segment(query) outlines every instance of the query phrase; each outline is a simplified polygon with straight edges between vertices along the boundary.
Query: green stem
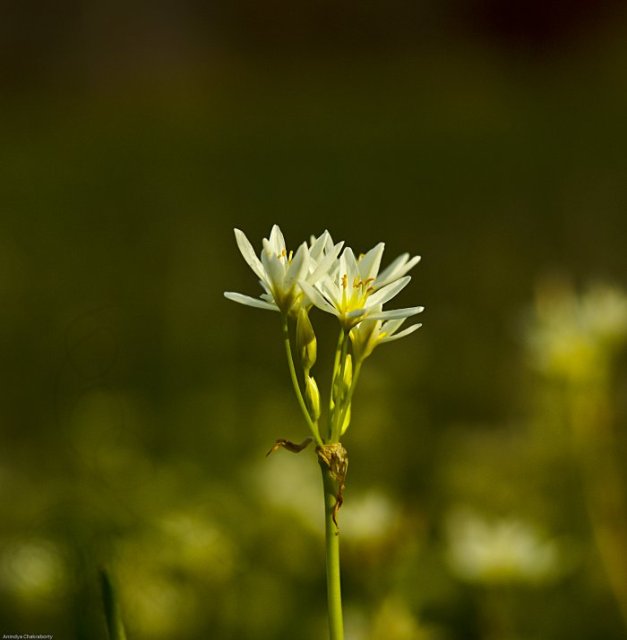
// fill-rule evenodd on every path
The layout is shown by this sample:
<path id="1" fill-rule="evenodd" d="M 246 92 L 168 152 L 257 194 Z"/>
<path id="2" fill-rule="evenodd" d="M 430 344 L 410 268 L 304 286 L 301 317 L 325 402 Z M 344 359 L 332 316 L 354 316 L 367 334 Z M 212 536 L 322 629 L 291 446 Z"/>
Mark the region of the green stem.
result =
<path id="1" fill-rule="evenodd" d="M 336 400 L 331 422 L 331 442 L 339 442 L 341 428 L 342 426 L 341 417 L 344 412 L 344 407 L 339 404 Z M 341 384 L 345 374 L 346 360 L 349 342 L 348 334 L 344 334 L 341 344 L 341 349 L 339 361 L 339 369 L 337 376 Z"/>
<path id="2" fill-rule="evenodd" d="M 345 404 L 341 411 L 339 422 L 339 434 L 338 439 L 342 434 L 341 430 L 351 405 L 353 394 L 357 384 L 359 377 L 361 369 L 362 361 L 358 361 L 353 372 L 353 376 L 350 388 L 347 395 Z"/>
<path id="3" fill-rule="evenodd" d="M 290 375 L 297 399 L 306 421 L 318 445 L 322 444 L 319 432 L 317 421 L 313 421 L 307 407 L 301 391 L 296 372 L 294 362 L 289 335 L 289 330 L 287 316 L 284 316 L 282 326 L 284 342 Z"/>
<path id="4" fill-rule="evenodd" d="M 345 332 L 341 328 L 339 336 L 334 359 L 334 364 L 331 379 L 331 386 L 329 396 L 329 405 L 328 428 L 327 440 L 331 442 L 334 414 L 333 415 L 334 406 L 334 388 L 336 376 L 337 376 L 340 364 L 340 359 L 343 343 L 345 339 Z"/>
<path id="5" fill-rule="evenodd" d="M 333 513 L 336 502 L 336 487 L 328 467 L 321 462 L 321 467 L 324 491 L 325 507 L 326 568 L 329 633 L 330 640 L 344 640 L 341 592 L 339 546 L 339 531 L 333 520 Z"/>

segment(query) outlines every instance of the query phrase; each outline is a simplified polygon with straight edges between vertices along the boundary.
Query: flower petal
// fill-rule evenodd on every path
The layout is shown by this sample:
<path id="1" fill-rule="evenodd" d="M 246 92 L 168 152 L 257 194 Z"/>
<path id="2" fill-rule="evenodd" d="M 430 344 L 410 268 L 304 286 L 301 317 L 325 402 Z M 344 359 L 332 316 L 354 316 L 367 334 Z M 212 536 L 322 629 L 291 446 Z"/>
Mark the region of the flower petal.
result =
<path id="1" fill-rule="evenodd" d="M 404 324 L 406 318 L 399 318 L 397 319 L 391 319 L 384 322 L 381 326 L 381 332 L 387 336 L 392 335 L 397 332 L 400 327 Z"/>
<path id="2" fill-rule="evenodd" d="M 380 343 L 384 343 L 393 341 L 409 335 L 418 329 L 422 326 L 421 322 L 413 325 L 398 333 L 389 334 L 380 340 Z"/>
<path id="3" fill-rule="evenodd" d="M 311 301 L 314 305 L 323 311 L 330 313 L 337 316 L 339 315 L 337 310 L 329 303 L 317 289 L 302 279 L 299 284 L 305 294 Z"/>
<path id="4" fill-rule="evenodd" d="M 377 278 L 377 282 L 394 279 L 394 273 L 399 269 L 406 263 L 409 258 L 409 253 L 404 253 L 399 256 L 379 274 Z"/>
<path id="5" fill-rule="evenodd" d="M 334 246 L 333 245 L 329 253 L 326 254 L 318 264 L 312 273 L 308 276 L 307 280 L 311 283 L 316 283 L 323 275 L 330 271 L 331 267 L 336 260 L 339 253 L 342 247 L 343 243 L 341 242 Z"/>
<path id="6" fill-rule="evenodd" d="M 279 226 L 275 224 L 272 228 L 270 235 L 269 242 L 276 256 L 280 256 L 286 248 L 285 240 Z"/>
<path id="7" fill-rule="evenodd" d="M 288 289 L 298 280 L 299 280 L 308 269 L 309 261 L 309 251 L 306 243 L 304 241 L 298 249 L 295 254 L 285 276 L 284 287 Z"/>
<path id="8" fill-rule="evenodd" d="M 329 236 L 329 233 L 326 229 L 321 235 L 316 238 L 315 236 L 311 236 L 310 245 L 310 254 L 313 259 L 317 261 L 322 256 Z"/>
<path id="9" fill-rule="evenodd" d="M 379 312 L 369 313 L 367 318 L 377 320 L 385 320 L 405 318 L 421 313 L 424 309 L 424 307 L 418 306 L 416 307 L 390 310 Z"/>
<path id="10" fill-rule="evenodd" d="M 421 260 L 420 256 L 416 256 L 409 260 L 409 253 L 404 253 L 391 263 L 377 278 L 374 284 L 375 288 L 378 289 L 395 280 L 403 276 Z"/>
<path id="11" fill-rule="evenodd" d="M 340 283 L 326 274 L 323 274 L 317 282 L 316 287 L 325 298 L 327 300 L 333 305 L 337 307 L 341 304 L 343 290 Z"/>
<path id="12" fill-rule="evenodd" d="M 391 299 L 399 293 L 410 281 L 410 276 L 406 276 L 383 287 L 371 295 L 368 299 L 368 305 L 369 307 L 374 305 L 383 304 Z"/>
<path id="13" fill-rule="evenodd" d="M 268 310 L 279 311 L 278 307 L 274 304 L 236 292 L 225 292 L 224 295 L 227 299 L 249 306 Z"/>
<path id="14" fill-rule="evenodd" d="M 346 247 L 340 258 L 340 277 L 346 275 L 348 280 L 349 286 L 352 286 L 353 281 L 360 276 L 360 273 L 357 261 L 351 247 Z"/>
<path id="15" fill-rule="evenodd" d="M 385 246 L 383 242 L 379 243 L 364 255 L 358 262 L 361 279 L 365 281 L 371 278 L 375 278 L 378 272 Z"/>
<path id="16" fill-rule="evenodd" d="M 244 233 L 235 227 L 234 231 L 237 244 L 240 251 L 245 260 L 258 277 L 265 281 L 266 275 L 264 269 L 251 244 Z"/>
<path id="17" fill-rule="evenodd" d="M 283 282 L 285 275 L 285 268 L 283 262 L 273 250 L 270 241 L 263 239 L 264 249 L 261 255 L 262 264 L 267 274 L 267 276 L 274 293 L 277 287 L 282 288 Z"/>

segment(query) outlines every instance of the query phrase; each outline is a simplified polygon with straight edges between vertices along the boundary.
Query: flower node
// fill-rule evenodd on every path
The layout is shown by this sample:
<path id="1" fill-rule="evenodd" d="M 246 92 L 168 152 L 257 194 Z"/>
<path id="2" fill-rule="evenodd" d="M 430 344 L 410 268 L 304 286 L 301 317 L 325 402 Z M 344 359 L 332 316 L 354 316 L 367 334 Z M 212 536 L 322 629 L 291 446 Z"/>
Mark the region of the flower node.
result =
<path id="1" fill-rule="evenodd" d="M 348 465 L 348 455 L 346 450 L 340 442 L 336 443 L 325 444 L 317 447 L 316 452 L 320 463 L 328 468 L 331 476 L 335 480 L 337 484 L 336 502 L 333 508 L 332 515 L 336 527 L 338 526 L 337 519 L 337 514 L 344 501 L 343 495 L 344 491 Z"/>

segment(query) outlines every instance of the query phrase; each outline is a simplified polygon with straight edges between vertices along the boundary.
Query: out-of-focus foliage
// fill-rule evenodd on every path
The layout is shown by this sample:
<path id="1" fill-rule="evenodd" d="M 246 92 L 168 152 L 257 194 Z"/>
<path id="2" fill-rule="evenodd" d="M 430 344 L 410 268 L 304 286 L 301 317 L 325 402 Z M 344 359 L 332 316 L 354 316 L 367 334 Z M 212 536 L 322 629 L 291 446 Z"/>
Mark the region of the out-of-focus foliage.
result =
<path id="1" fill-rule="evenodd" d="M 229 9 L 193 2 L 144 5 L 7 3 L 0 8 L 2 99 L 0 103 L 0 344 L 2 348 L 0 422 L 0 632 L 105 640 L 106 630 L 97 570 L 106 565 L 116 583 L 128 638 L 320 639 L 326 632 L 320 478 L 312 451 L 263 457 L 276 437 L 300 440 L 307 434 L 289 389 L 276 317 L 224 301 L 223 290 L 258 291 L 232 239 L 234 225 L 259 238 L 276 222 L 294 240 L 328 229 L 359 251 L 385 240 L 390 256 L 406 251 L 424 256 L 402 305 L 418 299 L 426 308 L 419 333 L 375 351 L 363 372 L 345 442 L 351 463 L 340 519 L 347 635 L 354 640 L 471 640 L 481 638 L 624 639 L 627 622 L 625 457 L 627 409 L 624 317 L 627 286 L 625 150 L 627 146 L 627 22 L 620 3 L 467 2 L 334 4 L 240 3 Z M 335 324 L 320 313 L 319 364 L 333 355 Z"/>

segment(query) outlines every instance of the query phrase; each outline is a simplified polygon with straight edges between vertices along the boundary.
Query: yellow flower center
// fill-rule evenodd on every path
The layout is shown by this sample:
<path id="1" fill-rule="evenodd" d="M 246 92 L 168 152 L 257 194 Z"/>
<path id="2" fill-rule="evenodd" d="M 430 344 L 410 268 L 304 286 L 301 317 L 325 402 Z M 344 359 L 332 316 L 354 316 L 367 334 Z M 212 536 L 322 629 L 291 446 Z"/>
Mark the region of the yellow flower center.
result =
<path id="1" fill-rule="evenodd" d="M 340 308 L 341 314 L 346 314 L 350 312 L 364 307 L 367 299 L 374 289 L 371 284 L 375 278 L 368 278 L 364 280 L 355 276 L 351 287 L 349 287 L 348 279 L 348 275 L 344 274 L 341 278 L 342 294 L 342 298 Z"/>

